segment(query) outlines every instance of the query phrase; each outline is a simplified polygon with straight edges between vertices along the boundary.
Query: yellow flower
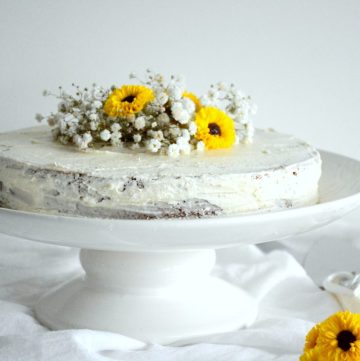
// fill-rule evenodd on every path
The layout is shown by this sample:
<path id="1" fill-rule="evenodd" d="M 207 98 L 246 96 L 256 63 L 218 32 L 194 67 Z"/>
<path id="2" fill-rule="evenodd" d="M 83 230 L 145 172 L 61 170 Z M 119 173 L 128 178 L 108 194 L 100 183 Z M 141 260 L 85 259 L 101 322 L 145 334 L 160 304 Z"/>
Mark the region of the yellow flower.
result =
<path id="1" fill-rule="evenodd" d="M 347 310 L 343 312 L 339 312 L 330 317 L 319 325 L 319 335 L 317 339 L 317 347 L 321 356 L 324 360 L 339 361 L 360 361 L 360 314 L 353 314 Z"/>
<path id="2" fill-rule="evenodd" d="M 116 89 L 110 94 L 105 102 L 104 107 L 104 113 L 112 117 L 117 117 L 126 116 L 140 112 L 145 106 L 148 103 L 154 99 L 154 96 L 152 90 L 144 86 L 132 85 L 123 85 L 122 87 Z"/>
<path id="3" fill-rule="evenodd" d="M 318 348 L 314 348 L 307 351 L 300 357 L 299 361 L 321 361 Z M 328 361 L 330 361 L 329 359 Z"/>
<path id="4" fill-rule="evenodd" d="M 195 106 L 195 111 L 198 112 L 201 108 L 202 107 L 200 101 L 197 96 L 193 93 L 189 92 L 184 92 L 182 96 L 188 98 L 194 102 Z"/>
<path id="5" fill-rule="evenodd" d="M 319 325 L 315 325 L 310 331 L 307 335 L 306 338 L 304 349 L 304 352 L 308 351 L 312 349 L 317 345 L 317 341 L 319 334 Z"/>
<path id="6" fill-rule="evenodd" d="M 214 107 L 202 107 L 196 115 L 197 132 L 195 136 L 199 140 L 203 141 L 207 149 L 229 148 L 235 143 L 236 135 L 235 129 L 234 122 L 228 115 L 219 109 Z"/>

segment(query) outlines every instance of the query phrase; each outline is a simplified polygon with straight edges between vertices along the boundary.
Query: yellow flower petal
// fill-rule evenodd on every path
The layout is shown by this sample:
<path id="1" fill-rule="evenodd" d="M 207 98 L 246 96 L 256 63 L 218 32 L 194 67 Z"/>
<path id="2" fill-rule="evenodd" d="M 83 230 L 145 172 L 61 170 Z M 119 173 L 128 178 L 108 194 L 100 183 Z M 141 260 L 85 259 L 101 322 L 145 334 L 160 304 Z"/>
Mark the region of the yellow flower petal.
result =
<path id="1" fill-rule="evenodd" d="M 319 325 L 315 325 L 309 332 L 306 337 L 304 352 L 314 348 L 317 344 L 317 340 L 319 335 Z"/>
<path id="2" fill-rule="evenodd" d="M 319 352 L 320 351 L 316 348 L 314 348 L 307 351 L 300 357 L 299 361 L 321 361 L 320 355 Z"/>

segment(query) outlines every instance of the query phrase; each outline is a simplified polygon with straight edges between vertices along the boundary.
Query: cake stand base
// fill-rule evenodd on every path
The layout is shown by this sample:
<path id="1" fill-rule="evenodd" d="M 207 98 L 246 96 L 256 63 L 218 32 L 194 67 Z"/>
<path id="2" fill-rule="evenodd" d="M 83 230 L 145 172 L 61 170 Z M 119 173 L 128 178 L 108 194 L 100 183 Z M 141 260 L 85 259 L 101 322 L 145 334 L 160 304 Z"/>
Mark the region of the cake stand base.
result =
<path id="1" fill-rule="evenodd" d="M 145 253 L 81 250 L 80 258 L 85 274 L 52 290 L 41 299 L 35 308 L 36 315 L 41 322 L 53 329 L 85 328 L 115 332 L 150 343 L 168 344 L 178 340 L 203 335 L 230 331 L 250 324 L 256 319 L 257 307 L 255 301 L 243 291 L 209 274 L 215 263 L 215 250 L 172 252 L 149 252 Z"/>

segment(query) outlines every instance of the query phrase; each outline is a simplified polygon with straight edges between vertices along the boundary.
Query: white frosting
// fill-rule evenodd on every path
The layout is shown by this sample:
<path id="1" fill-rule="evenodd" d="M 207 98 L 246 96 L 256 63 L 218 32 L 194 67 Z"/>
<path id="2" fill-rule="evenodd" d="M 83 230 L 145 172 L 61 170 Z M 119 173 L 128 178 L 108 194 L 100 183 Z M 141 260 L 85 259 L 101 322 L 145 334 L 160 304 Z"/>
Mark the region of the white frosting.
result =
<path id="1" fill-rule="evenodd" d="M 321 163 L 319 153 L 311 146 L 293 137 L 272 131 L 256 130 L 253 144 L 247 145 L 241 144 L 227 150 L 217 150 L 175 158 L 111 147 L 82 152 L 70 146 L 64 146 L 53 141 L 48 127 L 41 126 L 9 133 L 0 134 L 0 200 L 4 205 L 12 208 L 36 211 L 58 212 L 113 217 L 154 217 L 190 215 L 191 211 L 198 216 L 210 214 L 232 214 L 263 209 L 276 209 L 313 203 L 317 201 L 317 185 L 321 171 Z"/>

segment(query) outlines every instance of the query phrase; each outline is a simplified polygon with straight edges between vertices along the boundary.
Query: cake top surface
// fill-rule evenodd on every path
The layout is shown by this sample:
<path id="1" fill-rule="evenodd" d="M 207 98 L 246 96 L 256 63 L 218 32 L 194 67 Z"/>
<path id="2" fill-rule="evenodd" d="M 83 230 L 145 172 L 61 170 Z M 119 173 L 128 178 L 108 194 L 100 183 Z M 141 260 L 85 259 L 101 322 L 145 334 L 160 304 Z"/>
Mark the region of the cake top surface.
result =
<path id="1" fill-rule="evenodd" d="M 89 149 L 80 152 L 75 146 L 64 145 L 54 141 L 47 126 L 34 127 L 6 133 L 0 133 L 0 158 L 11 160 L 39 168 L 68 172 L 77 172 L 100 177 L 118 177 L 124 175 L 159 175 L 168 176 L 185 175 L 200 176 L 204 174 L 217 174 L 244 173 L 267 171 L 300 163 L 318 156 L 318 152 L 310 145 L 292 136 L 282 134 L 272 130 L 256 130 L 254 136 L 252 144 L 240 144 L 228 149 L 217 149 L 175 158 L 147 152 L 140 149 L 134 150 L 121 147 L 106 146 L 99 149 Z"/>

